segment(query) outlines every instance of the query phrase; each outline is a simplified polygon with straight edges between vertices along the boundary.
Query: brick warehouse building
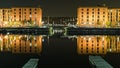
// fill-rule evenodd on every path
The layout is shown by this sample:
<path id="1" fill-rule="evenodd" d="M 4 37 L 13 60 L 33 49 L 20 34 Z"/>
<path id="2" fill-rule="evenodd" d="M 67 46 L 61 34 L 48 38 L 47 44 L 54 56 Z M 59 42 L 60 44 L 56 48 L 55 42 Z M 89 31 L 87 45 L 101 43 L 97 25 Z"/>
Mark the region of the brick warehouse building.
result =
<path id="1" fill-rule="evenodd" d="M 7 26 L 11 26 L 9 25 L 16 27 L 14 26 L 18 25 L 19 22 L 19 26 L 25 26 L 25 23 L 28 22 L 32 22 L 32 26 L 33 25 L 41 26 L 42 24 L 42 9 L 39 7 L 13 7 L 11 8 L 0 8 L 0 26 L 2 27 L 3 25 L 3 27 Z M 27 23 L 26 25 L 28 25 Z"/>

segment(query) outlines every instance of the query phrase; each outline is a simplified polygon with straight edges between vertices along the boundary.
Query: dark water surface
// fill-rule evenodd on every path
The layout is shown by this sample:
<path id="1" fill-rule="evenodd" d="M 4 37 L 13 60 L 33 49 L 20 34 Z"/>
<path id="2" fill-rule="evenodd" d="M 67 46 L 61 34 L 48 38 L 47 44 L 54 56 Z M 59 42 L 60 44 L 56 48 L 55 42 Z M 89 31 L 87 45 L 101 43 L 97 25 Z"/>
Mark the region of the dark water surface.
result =
<path id="1" fill-rule="evenodd" d="M 57 68 L 62 67 L 60 68 L 66 67 L 70 67 L 75 68 L 79 67 L 80 68 L 90 68 L 89 59 L 89 55 L 99 55 L 115 68 L 120 68 L 120 62 L 119 64 L 120 58 L 120 43 L 119 36 L 78 36 L 70 38 L 66 37 L 45 37 L 37 35 L 1 35 L 0 38 L 0 68 L 21 68 L 29 59 L 34 58 L 39 58 L 38 67 L 39 68 L 49 68 L 47 67 Z"/>

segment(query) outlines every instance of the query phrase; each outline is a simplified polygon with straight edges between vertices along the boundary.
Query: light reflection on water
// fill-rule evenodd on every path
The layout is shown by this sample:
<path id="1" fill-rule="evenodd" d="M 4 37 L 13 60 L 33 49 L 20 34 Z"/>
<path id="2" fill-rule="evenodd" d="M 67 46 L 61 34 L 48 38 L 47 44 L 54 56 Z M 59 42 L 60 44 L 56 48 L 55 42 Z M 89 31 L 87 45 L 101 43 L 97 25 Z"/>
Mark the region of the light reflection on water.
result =
<path id="1" fill-rule="evenodd" d="M 96 54 L 96 55 L 100 54 L 115 53 L 119 53 L 120 51 L 120 36 L 103 36 L 97 35 L 99 36 L 77 36 L 74 40 L 74 36 L 72 39 L 74 42 L 76 38 L 77 42 L 76 40 L 77 45 L 77 49 L 76 50 L 78 51 L 75 51 L 79 54 Z M 41 36 L 37 35 L 2 35 L 1 33 L 0 38 L 0 49 L 1 53 L 3 51 L 9 51 L 13 53 L 36 53 L 40 54 L 42 51 L 42 43 L 44 40 L 45 39 Z M 47 37 L 48 43 L 49 46 L 49 36 Z"/>
<path id="2" fill-rule="evenodd" d="M 14 53 L 36 53 L 40 54 L 42 50 L 42 36 L 38 36 L 28 35 L 0 35 L 0 49 L 1 53 L 3 51 L 8 51 Z"/>
<path id="3" fill-rule="evenodd" d="M 100 54 L 115 53 L 120 53 L 120 36 L 78 36 L 77 39 L 77 50 L 78 54 Z"/>

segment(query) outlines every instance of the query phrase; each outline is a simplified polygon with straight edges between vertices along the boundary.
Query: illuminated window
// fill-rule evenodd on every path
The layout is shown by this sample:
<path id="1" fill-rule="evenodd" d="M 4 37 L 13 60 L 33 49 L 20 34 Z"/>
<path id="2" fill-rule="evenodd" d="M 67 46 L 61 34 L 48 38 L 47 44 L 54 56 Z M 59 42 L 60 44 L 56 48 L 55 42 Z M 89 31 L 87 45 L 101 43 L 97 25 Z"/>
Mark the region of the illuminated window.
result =
<path id="1" fill-rule="evenodd" d="M 119 11 L 120 13 L 120 10 Z"/>
<path id="2" fill-rule="evenodd" d="M 31 11 L 30 14 L 32 14 Z"/>
<path id="3" fill-rule="evenodd" d="M 35 44 L 37 42 L 35 39 Z"/>
<path id="4" fill-rule="evenodd" d="M 83 19 L 80 20 L 83 21 Z"/>
<path id="5" fill-rule="evenodd" d="M 94 46 L 94 44 L 91 45 Z"/>
<path id="6" fill-rule="evenodd" d="M 94 53 L 93 50 L 92 53 Z"/>
<path id="7" fill-rule="evenodd" d="M 83 44 L 80 45 L 83 46 Z"/>
<path id="8" fill-rule="evenodd" d="M 88 50 L 88 47 L 86 47 L 86 50 Z"/>
<path id="9" fill-rule="evenodd" d="M 89 9 L 86 10 L 89 11 Z"/>
<path id="10" fill-rule="evenodd" d="M 19 44 L 21 47 L 21 42 Z"/>
<path id="11" fill-rule="evenodd" d="M 21 11 L 21 9 L 18 10 Z"/>
<path id="12" fill-rule="evenodd" d="M 82 21 L 81 24 L 84 24 Z"/>
<path id="13" fill-rule="evenodd" d="M 111 21 L 112 23 L 112 18 Z"/>
<path id="14" fill-rule="evenodd" d="M 16 11 L 16 9 L 13 10 Z"/>
<path id="15" fill-rule="evenodd" d="M 83 17 L 83 15 L 80 16 Z"/>
<path id="16" fill-rule="evenodd" d="M 4 10 L 3 11 L 4 13 Z"/>
<path id="17" fill-rule="evenodd" d="M 99 16 L 98 17 L 99 19 Z"/>
<path id="18" fill-rule="evenodd" d="M 30 17 L 30 22 L 32 20 Z"/>
<path id="19" fill-rule="evenodd" d="M 93 52 L 93 47 L 92 50 Z"/>
<path id="20" fill-rule="evenodd" d="M 37 14 L 37 12 L 34 13 Z"/>
<path id="21" fill-rule="evenodd" d="M 87 23 L 89 20 L 90 19 L 87 19 Z"/>
<path id="22" fill-rule="evenodd" d="M 82 46 L 81 49 L 82 50 L 83 50 Z"/>
<path id="23" fill-rule="evenodd" d="M 21 48 L 20 51 L 21 53 Z"/>
<path id="24" fill-rule="evenodd" d="M 99 53 L 98 49 L 97 52 L 98 53 Z"/>
<path id="25" fill-rule="evenodd" d="M 86 50 L 86 53 L 88 53 L 88 50 Z"/>
<path id="26" fill-rule="evenodd" d="M 16 12 L 13 13 L 16 14 Z"/>
<path id="27" fill-rule="evenodd" d="M 19 15 L 19 18 L 21 18 L 21 15 Z"/>
<path id="28" fill-rule="evenodd" d="M 83 15 L 83 12 L 82 13 Z"/>
<path id="29" fill-rule="evenodd" d="M 13 51 L 16 52 L 16 49 Z"/>
<path id="30" fill-rule="evenodd" d="M 105 15 L 103 15 L 103 18 L 105 18 Z"/>
<path id="31" fill-rule="evenodd" d="M 16 17 L 16 15 L 13 16 Z"/>
<path id="32" fill-rule="evenodd" d="M 105 14 L 105 12 L 102 13 Z"/>
<path id="33" fill-rule="evenodd" d="M 101 52 L 104 53 L 104 51 Z"/>
<path id="34" fill-rule="evenodd" d="M 21 14 L 21 12 L 18 13 Z"/>
<path id="35" fill-rule="evenodd" d="M 29 9 L 30 11 L 32 10 L 30 9 Z"/>
<path id="36" fill-rule="evenodd" d="M 104 50 L 104 48 L 101 49 Z"/>
<path id="37" fill-rule="evenodd" d="M 97 19 L 97 22 L 99 22 L 99 19 Z"/>
<path id="38" fill-rule="evenodd" d="M 30 53 L 32 51 L 30 46 Z"/>
<path id="39" fill-rule="evenodd" d="M 23 13 L 26 14 L 26 12 Z"/>
<path id="40" fill-rule="evenodd" d="M 99 44 L 96 45 L 99 46 Z"/>
<path id="41" fill-rule="evenodd" d="M 86 13 L 89 14 L 89 12 Z"/>
<path id="42" fill-rule="evenodd" d="M 88 44 L 85 45 L 88 46 Z"/>
<path id="43" fill-rule="evenodd" d="M 100 14 L 100 12 L 97 13 Z"/>
<path id="44" fill-rule="evenodd" d="M 100 11 L 99 7 L 98 10 L 99 11 Z"/>
<path id="45" fill-rule="evenodd" d="M 16 43 L 13 44 L 16 46 Z"/>
<path id="46" fill-rule="evenodd" d="M 96 49 L 99 50 L 99 48 Z"/>
<path id="47" fill-rule="evenodd" d="M 86 17 L 89 18 L 89 16 Z"/>

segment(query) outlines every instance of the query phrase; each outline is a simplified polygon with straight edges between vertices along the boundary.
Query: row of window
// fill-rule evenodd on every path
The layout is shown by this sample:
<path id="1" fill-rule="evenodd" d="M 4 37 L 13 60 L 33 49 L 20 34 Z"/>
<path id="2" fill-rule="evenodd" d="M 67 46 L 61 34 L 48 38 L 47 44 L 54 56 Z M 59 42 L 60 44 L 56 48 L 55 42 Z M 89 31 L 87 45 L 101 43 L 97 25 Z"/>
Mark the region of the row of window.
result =
<path id="1" fill-rule="evenodd" d="M 20 18 L 23 16 L 19 15 L 19 19 Z M 29 15 L 30 19 L 32 16 L 33 15 Z M 16 15 L 14 15 L 14 18 L 16 18 Z M 25 14 L 24 17 L 25 18 L 26 18 Z M 36 17 L 37 16 L 33 17 L 36 18 Z M 4 18 L 4 17 L 3 16 L 3 18 Z"/>
<path id="2" fill-rule="evenodd" d="M 33 14 L 31 13 L 37 14 L 37 12 L 29 12 L 29 14 Z M 25 15 L 27 12 L 24 12 Z M 16 12 L 13 13 L 16 14 Z M 21 12 L 18 13 L 21 14 Z"/>
<path id="3" fill-rule="evenodd" d="M 85 20 L 83 19 L 81 19 L 81 22 L 87 21 L 87 22 L 91 21 L 89 18 Z M 102 21 L 103 21 L 104 23 L 105 19 L 100 20 L 98 19 L 97 18 L 97 22 Z M 96 21 L 94 20 L 96 19 L 92 19 L 92 22 Z"/>
<path id="4" fill-rule="evenodd" d="M 13 10 L 2 10 L 2 12 L 11 12 Z M 27 10 L 31 11 L 34 10 L 34 11 L 38 10 L 36 8 L 32 9 L 31 8 Z M 20 11 L 23 9 L 18 9 Z M 14 9 L 15 12 L 17 9 Z M 24 9 L 25 12 L 27 9 Z"/>
<path id="5" fill-rule="evenodd" d="M 92 11 L 97 10 L 97 11 L 104 10 L 106 9 L 102 8 L 104 9 L 98 9 L 100 8 L 96 9 L 81 9 L 82 11 L 87 10 L 87 11 L 92 10 Z M 119 10 L 117 9 L 116 9 L 117 12 L 120 12 L 120 8 Z M 112 12 L 112 10 L 107 10 L 110 12 Z"/>
<path id="6" fill-rule="evenodd" d="M 105 12 L 97 12 L 97 14 L 105 14 Z M 91 12 L 86 12 L 86 13 L 86 14 L 90 14 Z M 82 13 L 80 14 L 84 14 L 85 12 L 80 12 Z M 93 13 L 91 14 L 95 14 L 95 12 L 92 12 Z"/>
<path id="7" fill-rule="evenodd" d="M 37 52 L 36 48 L 35 50 L 31 50 L 31 48 L 29 51 L 25 49 L 24 51 L 20 49 L 20 50 L 15 49 L 14 52 Z"/>
<path id="8" fill-rule="evenodd" d="M 81 9 L 82 11 L 87 10 L 87 11 L 92 10 L 92 11 L 97 10 L 97 11 L 104 10 L 105 10 L 105 8 L 101 9 L 97 8 L 99 9 Z"/>
<path id="9" fill-rule="evenodd" d="M 34 8 L 34 9 L 29 8 L 28 10 L 30 11 L 35 10 L 36 11 L 38 9 Z M 22 10 L 26 11 L 28 9 L 24 9 Z M 20 12 L 22 9 L 18 9 Z M 15 12 L 17 9 L 14 9 Z"/>
<path id="10" fill-rule="evenodd" d="M 93 53 L 97 53 L 95 52 L 100 53 L 102 53 L 99 51 L 95 51 L 97 52 L 93 51 L 91 52 Z M 87 49 L 86 53 L 91 53 L 89 52 L 88 51 L 88 50 Z M 104 53 L 104 51 L 102 51 L 103 55 Z M 81 53 L 84 53 L 82 50 Z"/>
<path id="11" fill-rule="evenodd" d="M 81 17 L 87 17 L 87 18 L 91 17 L 91 16 L 87 15 L 88 16 L 81 15 Z M 105 15 L 101 16 L 98 15 L 97 18 L 103 17 L 104 19 L 105 17 Z M 92 15 L 92 16 L 93 19 L 95 16 L 96 15 Z"/>
<path id="12" fill-rule="evenodd" d="M 92 48 L 94 47 L 90 48 L 86 47 L 86 50 L 90 49 L 94 50 L 92 49 L 96 49 L 96 48 Z M 101 49 L 98 47 L 97 47 L 97 50 Z M 81 50 L 83 50 L 83 47 L 81 47 Z M 104 50 L 104 47 L 102 47 L 102 50 Z M 84 49 L 85 49 L 85 48 L 84 47 Z"/>
<path id="13" fill-rule="evenodd" d="M 22 49 L 23 47 L 22 48 L 20 43 L 19 49 Z M 25 49 L 29 47 L 28 46 L 24 46 Z M 34 48 L 30 46 L 29 48 L 31 49 Z M 38 47 L 34 46 L 35 49 L 38 49 L 36 48 Z M 16 48 L 16 45 L 14 45 L 14 48 Z"/>
<path id="14" fill-rule="evenodd" d="M 89 44 L 86 44 L 87 47 L 88 45 L 91 46 Z M 104 47 L 104 43 L 103 41 L 103 45 Z M 83 46 L 83 44 L 80 45 Z M 94 46 L 94 44 L 91 45 Z M 96 45 L 99 46 L 99 44 Z"/>

